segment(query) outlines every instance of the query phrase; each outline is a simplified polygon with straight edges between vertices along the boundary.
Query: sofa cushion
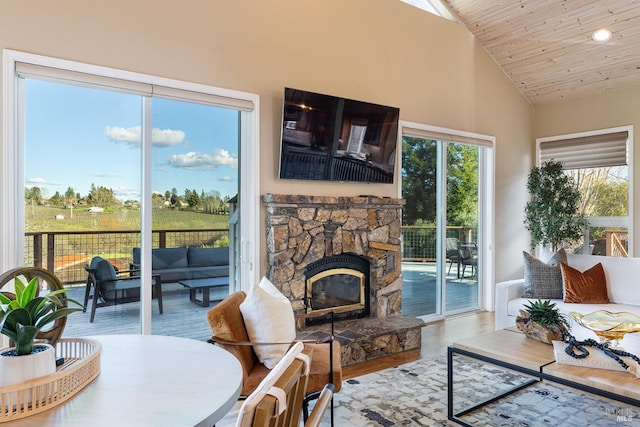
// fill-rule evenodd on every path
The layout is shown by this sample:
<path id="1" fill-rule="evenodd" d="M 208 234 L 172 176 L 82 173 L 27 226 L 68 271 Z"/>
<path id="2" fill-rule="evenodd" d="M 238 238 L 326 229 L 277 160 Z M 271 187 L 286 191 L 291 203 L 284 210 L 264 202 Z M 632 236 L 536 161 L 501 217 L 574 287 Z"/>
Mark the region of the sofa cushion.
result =
<path id="1" fill-rule="evenodd" d="M 241 311 L 250 341 L 261 343 L 283 343 L 275 345 L 254 345 L 254 351 L 260 361 L 269 369 L 273 368 L 286 352 L 296 337 L 295 320 L 291 302 L 264 276 L 260 283 L 253 286 L 240 306 Z"/>
<path id="2" fill-rule="evenodd" d="M 207 248 L 189 247 L 188 252 L 188 263 L 189 267 L 203 267 L 214 266 L 229 265 L 229 247 L 211 248 Z"/>
<path id="3" fill-rule="evenodd" d="M 188 267 L 187 253 L 188 249 L 185 245 L 184 247 L 172 248 L 157 248 L 152 250 L 152 270 L 158 270 L 174 268 L 184 268 Z"/>
<path id="4" fill-rule="evenodd" d="M 598 263 L 589 269 L 583 272 L 571 267 L 562 262 L 561 268 L 564 287 L 564 302 L 571 303 L 609 303 L 605 273 L 602 264 Z"/>
<path id="5" fill-rule="evenodd" d="M 546 263 L 523 251 L 524 261 L 524 292 L 523 297 L 528 298 L 554 299 L 563 297 L 563 283 L 560 263 L 567 263 L 567 257 L 564 249 L 560 249 Z"/>

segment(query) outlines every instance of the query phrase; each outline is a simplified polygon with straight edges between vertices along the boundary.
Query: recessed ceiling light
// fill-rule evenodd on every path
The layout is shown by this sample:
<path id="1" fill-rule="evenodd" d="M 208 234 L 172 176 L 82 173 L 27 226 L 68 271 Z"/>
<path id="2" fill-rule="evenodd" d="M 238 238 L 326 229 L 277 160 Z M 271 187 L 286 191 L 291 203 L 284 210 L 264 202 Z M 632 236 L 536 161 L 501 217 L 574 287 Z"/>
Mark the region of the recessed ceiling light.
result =
<path id="1" fill-rule="evenodd" d="M 592 39 L 597 42 L 604 42 L 609 40 L 612 36 L 612 32 L 606 29 L 600 29 L 595 31 L 592 34 Z"/>

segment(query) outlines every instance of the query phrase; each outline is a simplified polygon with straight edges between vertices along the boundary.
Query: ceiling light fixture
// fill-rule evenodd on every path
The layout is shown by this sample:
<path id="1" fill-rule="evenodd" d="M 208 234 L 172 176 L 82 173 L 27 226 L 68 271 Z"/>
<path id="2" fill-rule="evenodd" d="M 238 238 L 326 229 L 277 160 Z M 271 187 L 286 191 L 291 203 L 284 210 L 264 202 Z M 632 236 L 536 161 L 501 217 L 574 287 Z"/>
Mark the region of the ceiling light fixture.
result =
<path id="1" fill-rule="evenodd" d="M 612 32 L 606 29 L 600 29 L 595 31 L 594 31 L 591 36 L 594 41 L 599 42 L 605 42 L 609 40 L 612 36 Z"/>

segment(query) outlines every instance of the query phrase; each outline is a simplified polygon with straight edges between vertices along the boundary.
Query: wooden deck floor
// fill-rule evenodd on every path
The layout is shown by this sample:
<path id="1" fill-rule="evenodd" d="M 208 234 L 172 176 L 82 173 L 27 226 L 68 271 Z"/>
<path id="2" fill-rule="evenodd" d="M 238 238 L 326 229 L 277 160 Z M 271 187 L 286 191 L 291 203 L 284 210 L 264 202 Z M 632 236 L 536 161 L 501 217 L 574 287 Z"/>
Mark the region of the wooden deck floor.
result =
<path id="1" fill-rule="evenodd" d="M 152 301 L 152 333 L 159 335 L 171 335 L 203 340 L 209 338 L 211 333 L 206 317 L 209 308 L 199 306 L 190 301 L 188 290 L 177 284 L 163 285 L 164 314 L 159 315 L 156 300 Z M 69 316 L 65 330 L 65 336 L 76 337 L 107 334 L 140 333 L 140 303 L 128 303 L 120 305 L 97 308 L 94 324 L 89 322 L 89 307 L 86 313 L 74 313 Z M 402 314 L 410 316 L 420 316 L 435 313 L 437 297 L 435 267 L 434 263 L 405 263 L 403 267 L 403 305 Z M 447 310 L 453 310 L 477 306 L 477 280 L 468 278 L 458 279 L 454 266 L 447 278 Z M 70 289 L 68 296 L 82 302 L 84 295 L 84 286 Z M 212 300 L 224 298 L 228 293 L 228 287 L 221 287 L 211 290 Z M 216 301 L 212 301 L 211 306 L 215 305 Z"/>

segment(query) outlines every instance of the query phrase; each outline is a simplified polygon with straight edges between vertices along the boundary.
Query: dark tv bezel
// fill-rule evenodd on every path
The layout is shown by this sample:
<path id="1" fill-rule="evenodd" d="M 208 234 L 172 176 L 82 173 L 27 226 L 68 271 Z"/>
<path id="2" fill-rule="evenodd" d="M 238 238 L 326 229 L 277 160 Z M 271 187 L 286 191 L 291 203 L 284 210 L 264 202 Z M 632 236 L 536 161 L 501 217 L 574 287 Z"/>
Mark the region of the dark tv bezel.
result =
<path id="1" fill-rule="evenodd" d="M 284 179 L 360 183 L 393 184 L 396 176 L 396 162 L 399 126 L 399 108 L 304 90 L 285 87 L 282 106 L 278 179 Z M 366 128 L 363 136 L 356 141 L 350 138 L 350 130 L 359 125 Z M 358 151 L 352 150 L 356 144 Z"/>

